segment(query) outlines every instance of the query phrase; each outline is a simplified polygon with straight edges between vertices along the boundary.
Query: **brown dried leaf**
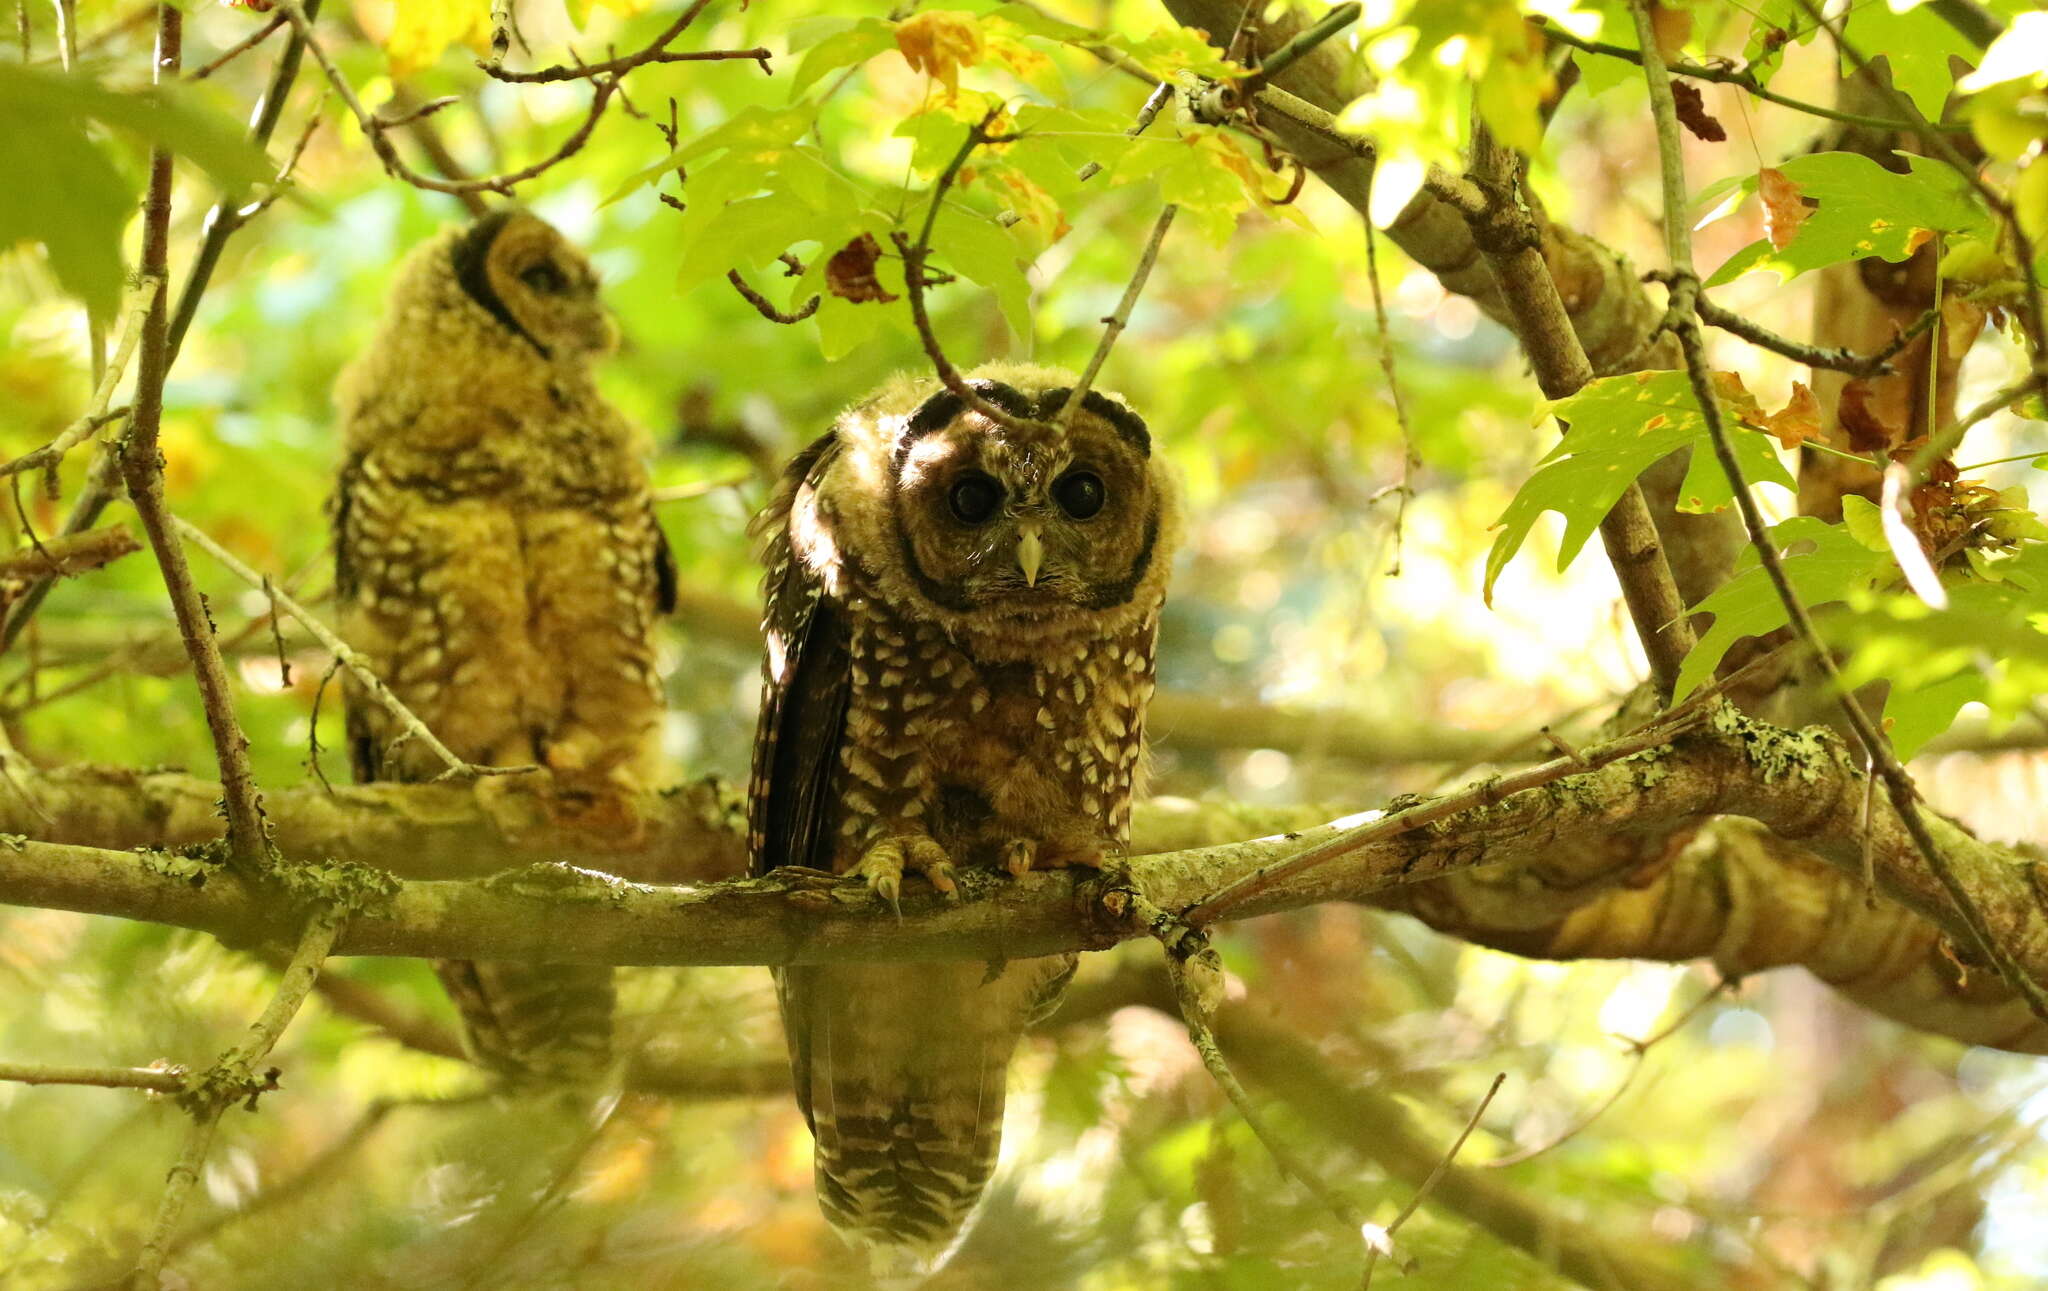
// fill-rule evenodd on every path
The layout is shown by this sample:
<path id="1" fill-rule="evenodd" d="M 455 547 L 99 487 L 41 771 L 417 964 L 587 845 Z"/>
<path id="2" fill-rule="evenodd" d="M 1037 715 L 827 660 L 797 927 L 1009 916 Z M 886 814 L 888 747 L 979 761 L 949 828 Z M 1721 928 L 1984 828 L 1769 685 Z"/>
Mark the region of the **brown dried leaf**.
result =
<path id="1" fill-rule="evenodd" d="M 1721 405 L 1739 422 L 1757 423 L 1763 416 L 1761 406 L 1752 393 L 1747 390 L 1739 375 L 1733 372 L 1716 370 L 1710 373 L 1714 391 Z"/>
<path id="2" fill-rule="evenodd" d="M 1971 349 L 1984 327 L 1987 317 L 1986 309 L 1962 296 L 1945 296 L 1942 301 L 1941 331 L 1947 357 L 1958 360 Z"/>
<path id="3" fill-rule="evenodd" d="M 1767 167 L 1759 170 L 1759 194 L 1765 207 L 1767 234 L 1774 249 L 1782 251 L 1794 240 L 1799 228 L 1812 213 L 1812 209 L 1805 205 L 1797 185 L 1779 169 Z"/>
<path id="4" fill-rule="evenodd" d="M 1821 414 L 1817 400 L 1810 388 L 1802 383 L 1794 382 L 1790 399 L 1784 408 L 1767 416 L 1763 422 L 1763 428 L 1779 440 L 1785 448 L 1790 449 L 1807 440 L 1818 440 L 1822 438 Z"/>
<path id="5" fill-rule="evenodd" d="M 1708 142 L 1723 142 L 1727 136 L 1724 127 L 1708 112 L 1702 94 L 1694 85 L 1682 80 L 1672 80 L 1671 85 L 1677 118 L 1695 137 Z"/>
<path id="6" fill-rule="evenodd" d="M 1667 62 L 1678 59 L 1693 30 L 1693 18 L 1690 9 L 1653 4 L 1651 8 L 1651 17 L 1657 46 Z"/>
<path id="7" fill-rule="evenodd" d="M 1877 392 L 1868 380 L 1859 379 L 1848 383 L 1842 390 L 1838 405 L 1838 420 L 1848 439 L 1851 449 L 1857 452 L 1873 452 L 1886 450 L 1903 439 L 1904 428 L 1890 425 L 1875 406 Z"/>
<path id="8" fill-rule="evenodd" d="M 880 255 L 880 246 L 871 234 L 864 234 L 832 255 L 826 266 L 826 284 L 831 294 L 856 303 L 895 301 L 897 297 L 885 289 L 879 281 L 875 271 Z"/>

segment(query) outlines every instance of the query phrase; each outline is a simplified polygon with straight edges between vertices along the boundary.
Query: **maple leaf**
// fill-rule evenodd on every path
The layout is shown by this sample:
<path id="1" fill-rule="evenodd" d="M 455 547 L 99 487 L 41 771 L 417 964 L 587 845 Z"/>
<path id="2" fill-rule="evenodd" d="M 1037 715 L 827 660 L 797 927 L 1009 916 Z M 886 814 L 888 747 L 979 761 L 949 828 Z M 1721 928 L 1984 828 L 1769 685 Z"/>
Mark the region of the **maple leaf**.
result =
<path id="1" fill-rule="evenodd" d="M 1708 111 L 1701 92 L 1690 83 L 1680 80 L 1672 80 L 1671 85 L 1677 119 L 1697 138 L 1710 142 L 1723 142 L 1727 137 L 1725 129 Z"/>
<path id="2" fill-rule="evenodd" d="M 896 45 L 913 70 L 925 72 L 945 86 L 949 98 L 958 94 L 960 69 L 978 64 L 986 49 L 982 29 L 975 15 L 959 11 L 927 11 L 897 24 L 895 35 Z"/>
<path id="3" fill-rule="evenodd" d="M 1765 417 L 1762 422 L 1762 429 L 1777 438 L 1786 449 L 1796 448 L 1802 441 L 1822 439 L 1819 405 L 1811 389 L 1802 383 L 1794 382 L 1790 399 L 1784 408 Z"/>
<path id="4" fill-rule="evenodd" d="M 827 287 L 833 295 L 857 303 L 895 301 L 897 297 L 885 289 L 879 281 L 875 271 L 880 255 L 880 247 L 873 235 L 865 233 L 833 254 L 826 266 L 825 276 Z"/>
<path id="5" fill-rule="evenodd" d="M 1806 205 L 1796 184 L 1777 168 L 1760 168 L 1758 190 L 1765 208 L 1767 233 L 1773 248 L 1782 251 L 1794 240 L 1800 227 L 1812 213 L 1812 209 Z"/>

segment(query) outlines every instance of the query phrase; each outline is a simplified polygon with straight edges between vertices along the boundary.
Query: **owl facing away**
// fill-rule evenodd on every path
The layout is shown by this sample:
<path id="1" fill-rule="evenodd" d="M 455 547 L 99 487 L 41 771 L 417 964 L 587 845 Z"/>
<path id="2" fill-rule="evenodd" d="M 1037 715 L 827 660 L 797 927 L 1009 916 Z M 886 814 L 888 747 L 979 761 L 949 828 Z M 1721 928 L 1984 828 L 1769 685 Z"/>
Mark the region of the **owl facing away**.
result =
<path id="1" fill-rule="evenodd" d="M 637 433 L 597 392 L 592 363 L 615 344 L 590 263 L 547 222 L 508 207 L 431 239 L 403 262 L 379 333 L 336 383 L 345 452 L 332 508 L 343 634 L 415 715 L 462 760 L 485 765 L 541 765 L 570 802 L 586 804 L 593 831 L 631 828 L 625 804 L 653 772 L 662 702 L 655 669 L 654 624 L 674 603 L 674 569 L 654 516 Z M 480 1060 L 509 1076 L 546 1079 L 589 1075 L 606 1065 L 613 998 L 607 967 L 444 962 L 437 965 Z M 344 694 L 350 755 L 358 780 L 428 780 L 446 767 L 351 679 Z"/>
<path id="2" fill-rule="evenodd" d="M 750 791 L 750 849 L 756 874 L 789 864 L 865 876 L 880 897 L 894 899 L 906 869 L 949 891 L 960 865 L 1024 872 L 1035 867 L 1095 865 L 1124 849 L 1142 760 L 1144 711 L 1153 691 L 1156 629 L 1180 524 L 1179 495 L 1140 418 L 1115 398 L 1091 391 L 1070 421 L 1059 420 L 1074 379 L 1060 370 L 997 364 L 969 374 L 980 399 L 1032 424 L 1022 431 L 989 421 L 931 379 L 900 378 L 854 408 L 793 460 L 757 525 L 766 566 L 766 681 Z M 860 1243 L 936 1254 L 960 1233 L 996 1162 L 1008 1062 L 1024 1028 L 1055 1005 L 1076 963 L 1072 955 L 1000 963 L 827 965 L 781 969 L 778 984 L 798 1100 L 815 1134 L 817 1191 L 828 1219 Z"/>

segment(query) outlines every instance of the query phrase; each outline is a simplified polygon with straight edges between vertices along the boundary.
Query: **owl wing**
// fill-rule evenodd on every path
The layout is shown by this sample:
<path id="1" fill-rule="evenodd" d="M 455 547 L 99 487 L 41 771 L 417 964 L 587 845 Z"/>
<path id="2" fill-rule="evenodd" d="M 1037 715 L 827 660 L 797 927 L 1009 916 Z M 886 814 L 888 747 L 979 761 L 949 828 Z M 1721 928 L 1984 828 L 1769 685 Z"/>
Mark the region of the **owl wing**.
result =
<path id="1" fill-rule="evenodd" d="M 831 869 L 831 783 L 839 758 L 851 688 L 848 629 L 837 607 L 826 596 L 822 576 L 794 553 L 788 528 L 790 511 L 800 490 L 814 488 L 839 451 L 836 436 L 830 432 L 796 456 L 759 523 L 768 570 L 763 631 L 767 649 L 762 703 L 754 749 L 749 794 L 750 869 L 758 875 L 785 864 Z"/>
<path id="2" fill-rule="evenodd" d="M 335 595 L 338 605 L 350 605 L 359 587 L 359 562 L 353 557 L 353 501 L 363 482 L 363 454 L 350 454 L 340 472 L 336 488 L 328 504 L 335 561 Z M 368 783 L 381 778 L 381 743 L 366 705 L 358 701 L 353 687 L 344 684 L 343 693 L 345 738 L 353 776 L 357 783 Z"/>

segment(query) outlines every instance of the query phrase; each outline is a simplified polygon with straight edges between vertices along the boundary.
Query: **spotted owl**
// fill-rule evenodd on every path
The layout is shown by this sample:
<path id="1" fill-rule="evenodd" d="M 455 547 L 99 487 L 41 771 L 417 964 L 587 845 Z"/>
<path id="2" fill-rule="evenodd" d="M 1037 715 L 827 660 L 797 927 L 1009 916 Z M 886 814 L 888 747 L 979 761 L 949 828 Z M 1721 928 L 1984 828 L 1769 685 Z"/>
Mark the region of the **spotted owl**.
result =
<path id="1" fill-rule="evenodd" d="M 864 876 L 880 898 L 894 900 L 907 870 L 948 892 L 962 865 L 1008 870 L 1095 865 L 1125 849 L 1151 691 L 1159 611 L 1180 526 L 1179 495 L 1140 418 L 1116 399 L 1091 391 L 1069 421 L 1059 419 L 1074 380 L 1059 370 L 996 364 L 969 376 L 981 400 L 1029 423 L 1022 429 L 992 423 L 931 379 L 900 378 L 857 406 L 792 461 L 756 527 L 766 568 L 765 685 L 750 788 L 750 850 L 756 874 L 788 864 Z M 798 1100 L 815 1134 L 817 1191 L 826 1217 L 857 1243 L 938 1254 L 960 1233 L 996 1162 L 1008 1062 L 1024 1028 L 1055 1005 L 1076 964 L 1072 955 L 993 963 L 794 966 L 777 975 Z"/>
<path id="2" fill-rule="evenodd" d="M 340 377 L 335 393 L 346 447 L 332 510 L 343 633 L 411 711 L 457 756 L 474 764 L 544 766 L 568 811 L 581 811 L 594 832 L 631 829 L 630 794 L 653 773 L 662 702 L 655 669 L 654 624 L 674 601 L 674 567 L 656 522 L 635 431 L 597 392 L 592 365 L 616 340 L 589 262 L 544 220 L 508 207 L 432 238 L 403 263 L 378 335 Z M 435 966 L 462 1017 L 474 1056 L 509 1077 L 543 1080 L 595 1075 L 608 1061 L 613 1000 L 612 971 L 601 967 L 443 961 Z M 347 742 L 358 780 L 430 780 L 446 765 L 350 679 L 345 689 Z"/>

